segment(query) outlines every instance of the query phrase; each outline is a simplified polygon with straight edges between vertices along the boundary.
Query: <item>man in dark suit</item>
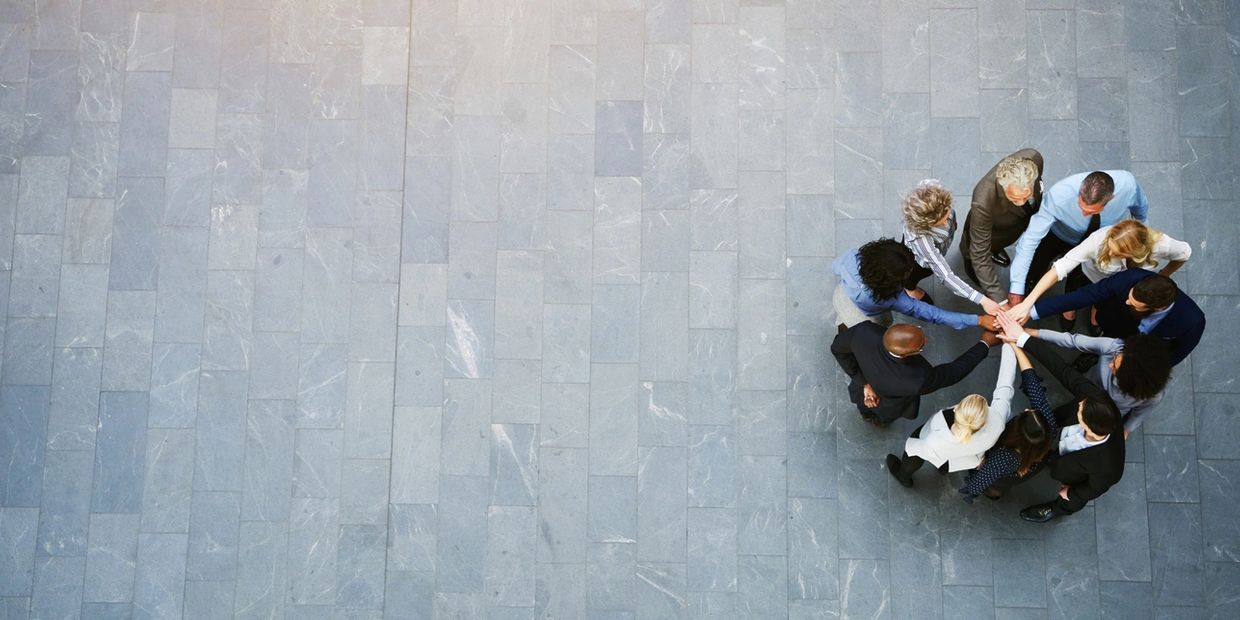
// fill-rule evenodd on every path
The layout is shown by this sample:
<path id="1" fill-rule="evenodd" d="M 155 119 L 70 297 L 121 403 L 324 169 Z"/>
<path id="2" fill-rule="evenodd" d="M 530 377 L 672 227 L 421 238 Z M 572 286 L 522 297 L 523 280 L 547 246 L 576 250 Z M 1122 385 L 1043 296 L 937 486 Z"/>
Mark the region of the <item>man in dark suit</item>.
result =
<path id="1" fill-rule="evenodd" d="M 916 418 L 920 407 L 920 396 L 957 383 L 986 358 L 989 347 L 999 342 L 997 335 L 984 329 L 980 341 L 951 362 L 933 366 L 920 354 L 928 341 L 921 329 L 913 325 L 899 324 L 886 329 L 870 321 L 864 321 L 839 333 L 831 345 L 831 351 L 844 371 L 850 376 L 849 395 L 864 419 L 879 426 L 886 426 L 899 417 Z"/>
<path id="2" fill-rule="evenodd" d="M 960 250 L 964 260 L 965 272 L 987 297 L 999 303 L 1007 302 L 1007 289 L 996 271 L 996 265 L 1007 266 L 1011 260 L 1004 249 L 1015 243 L 1028 227 L 1031 217 L 1038 211 L 1042 201 L 1042 187 L 1043 157 L 1036 149 L 1022 149 L 1006 157 L 989 170 L 976 185 L 973 191 L 970 209 L 961 233 Z"/>
<path id="3" fill-rule="evenodd" d="M 1050 475 L 1062 485 L 1055 500 L 1025 508 L 1020 513 L 1023 519 L 1035 522 L 1044 522 L 1079 511 L 1091 500 L 1102 495 L 1122 478 L 1124 468 L 1125 446 L 1120 413 L 1107 393 L 1069 365 L 1050 344 L 1022 333 L 1017 343 L 1036 359 L 1072 393 L 1075 400 L 1060 406 L 1054 411 L 1059 428 L 1059 435 L 1051 439 L 1049 462 Z"/>
<path id="4" fill-rule="evenodd" d="M 1109 337 L 1122 338 L 1138 333 L 1152 334 L 1165 340 L 1172 352 L 1172 365 L 1177 364 L 1187 357 L 1200 341 L 1205 327 L 1205 317 L 1198 305 L 1169 278 L 1140 268 L 1131 268 L 1092 284 L 1063 295 L 1040 300 L 1034 306 L 1029 318 L 1035 319 L 1094 305 L 1097 310 L 1097 320 L 1103 334 Z"/>

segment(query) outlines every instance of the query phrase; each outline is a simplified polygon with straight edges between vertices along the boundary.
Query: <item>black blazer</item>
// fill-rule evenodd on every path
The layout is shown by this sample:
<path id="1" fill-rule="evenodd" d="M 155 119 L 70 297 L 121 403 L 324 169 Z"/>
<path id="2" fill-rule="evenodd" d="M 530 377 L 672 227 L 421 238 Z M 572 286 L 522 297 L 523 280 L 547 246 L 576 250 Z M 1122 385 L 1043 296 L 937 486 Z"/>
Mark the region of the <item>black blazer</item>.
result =
<path id="1" fill-rule="evenodd" d="M 1120 426 L 1101 444 L 1073 452 L 1063 456 L 1058 456 L 1058 437 L 1052 438 L 1050 473 L 1053 478 L 1069 486 L 1068 501 L 1080 506 L 1101 495 L 1121 479 L 1124 471 L 1125 445 L 1122 429 Z M 1060 429 L 1078 424 L 1076 403 L 1088 397 L 1110 400 L 1106 392 L 1073 368 L 1059 356 L 1054 346 L 1041 340 L 1030 338 L 1025 345 L 1027 352 L 1035 358 L 1072 393 L 1076 401 L 1056 409 L 1055 413 Z"/>
<path id="2" fill-rule="evenodd" d="M 888 353 L 882 343 L 885 328 L 867 320 L 839 334 L 831 344 L 831 351 L 842 369 L 850 376 L 849 391 L 850 400 L 864 413 L 873 413 L 884 424 L 901 417 L 916 418 L 920 407 L 920 396 L 957 383 L 986 358 L 989 347 L 980 341 L 951 362 L 933 366 L 920 354 L 905 358 L 897 358 Z M 868 382 L 880 397 L 879 406 L 872 409 L 865 407 L 863 387 Z"/>
<path id="3" fill-rule="evenodd" d="M 1036 302 L 1035 307 L 1039 318 L 1092 305 L 1096 306 L 1099 325 L 1107 336 L 1122 338 L 1139 332 L 1140 319 L 1134 316 L 1126 303 L 1129 292 L 1136 283 L 1157 274 L 1140 268 L 1131 268 L 1069 293 Z M 1205 317 L 1198 305 L 1180 289 L 1170 311 L 1150 333 L 1167 341 L 1172 352 L 1172 364 L 1178 364 L 1189 355 L 1199 342 L 1205 329 Z"/>

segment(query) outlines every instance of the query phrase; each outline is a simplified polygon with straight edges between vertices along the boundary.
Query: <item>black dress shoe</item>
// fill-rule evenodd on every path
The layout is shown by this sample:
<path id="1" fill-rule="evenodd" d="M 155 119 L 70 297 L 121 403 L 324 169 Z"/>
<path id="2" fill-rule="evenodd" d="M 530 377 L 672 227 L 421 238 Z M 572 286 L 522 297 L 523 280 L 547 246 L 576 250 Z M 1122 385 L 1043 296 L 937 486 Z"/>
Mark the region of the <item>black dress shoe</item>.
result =
<path id="1" fill-rule="evenodd" d="M 1086 374 L 1099 360 L 1099 356 L 1092 353 L 1081 353 L 1072 363 L 1073 368 L 1082 374 Z"/>
<path id="2" fill-rule="evenodd" d="M 1001 266 L 1010 266 L 1011 261 L 1009 256 L 1005 250 L 1001 249 L 1000 250 L 993 252 L 991 256 L 992 260 L 997 264 Z"/>
<path id="3" fill-rule="evenodd" d="M 896 479 L 901 485 L 907 488 L 911 488 L 913 485 L 911 478 L 907 479 L 900 476 L 898 472 L 901 465 L 901 459 L 893 454 L 888 454 L 886 458 L 886 465 L 888 470 L 892 477 Z"/>
<path id="4" fill-rule="evenodd" d="M 1046 503 L 1025 508 L 1020 513 L 1021 518 L 1027 521 L 1039 523 L 1047 522 L 1053 519 L 1057 516 L 1052 507 L 1052 503 Z"/>

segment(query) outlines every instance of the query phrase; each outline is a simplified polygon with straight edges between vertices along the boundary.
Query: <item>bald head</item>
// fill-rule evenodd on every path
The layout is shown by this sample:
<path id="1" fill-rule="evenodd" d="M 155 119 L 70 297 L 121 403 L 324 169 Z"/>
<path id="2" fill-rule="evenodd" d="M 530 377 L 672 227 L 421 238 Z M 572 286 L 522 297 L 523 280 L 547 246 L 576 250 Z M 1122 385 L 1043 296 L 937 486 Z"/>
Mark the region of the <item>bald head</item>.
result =
<path id="1" fill-rule="evenodd" d="M 889 353 L 901 357 L 907 356 L 921 351 L 926 343 L 926 338 L 921 329 L 913 325 L 905 324 L 897 324 L 887 329 L 883 338 L 884 347 Z"/>

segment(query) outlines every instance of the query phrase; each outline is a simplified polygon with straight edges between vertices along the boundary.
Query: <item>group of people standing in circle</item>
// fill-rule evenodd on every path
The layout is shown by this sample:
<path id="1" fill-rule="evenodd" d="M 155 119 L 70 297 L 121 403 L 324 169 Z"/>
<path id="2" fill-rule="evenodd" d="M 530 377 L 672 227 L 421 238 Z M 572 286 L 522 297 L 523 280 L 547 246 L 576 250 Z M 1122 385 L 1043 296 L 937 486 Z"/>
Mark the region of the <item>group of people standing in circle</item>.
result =
<path id="1" fill-rule="evenodd" d="M 913 487 L 913 476 L 927 461 L 941 472 L 967 472 L 959 491 L 967 503 L 982 495 L 996 501 L 1008 489 L 1046 470 L 1061 486 L 1056 498 L 1022 509 L 1021 518 L 1039 523 L 1076 512 L 1122 479 L 1126 440 L 1161 399 L 1175 366 L 1188 356 L 1204 333 L 1205 317 L 1195 302 L 1170 278 L 1191 256 L 1191 246 L 1148 226 L 1150 205 L 1132 173 L 1121 170 L 1083 172 L 1066 177 L 1044 191 L 1042 155 L 1026 148 L 1000 160 L 975 186 L 959 244 L 967 282 L 952 267 L 946 257 L 959 229 L 950 191 L 934 179 L 923 181 L 903 198 L 901 239 L 881 238 L 841 254 L 832 265 L 838 282 L 832 299 L 840 326 L 830 349 L 849 379 L 849 395 L 863 419 L 879 427 L 920 414 L 922 396 L 961 381 L 988 356 L 989 348 L 1002 345 L 998 377 L 990 400 L 976 393 L 931 414 L 907 439 L 902 455 L 886 455 L 888 472 L 904 487 Z M 892 311 L 918 320 L 961 329 L 981 326 L 981 339 L 950 362 L 933 365 L 922 356 L 929 340 L 916 324 L 893 324 Z M 920 283 L 932 274 L 953 294 L 979 307 L 979 312 L 955 312 L 936 304 Z M 1073 396 L 1069 401 L 1052 406 L 1042 381 L 1049 374 Z M 1030 407 L 1013 409 L 1017 373 Z M 1034 328 L 1030 320 L 1054 321 L 1055 329 Z M 1064 294 L 1046 295 L 1062 280 Z M 1064 359 L 1062 350 L 1077 351 L 1076 359 Z M 1006 288 L 1000 278 L 1003 267 L 1009 268 Z"/>

